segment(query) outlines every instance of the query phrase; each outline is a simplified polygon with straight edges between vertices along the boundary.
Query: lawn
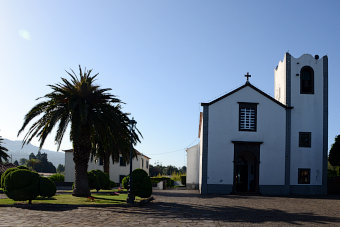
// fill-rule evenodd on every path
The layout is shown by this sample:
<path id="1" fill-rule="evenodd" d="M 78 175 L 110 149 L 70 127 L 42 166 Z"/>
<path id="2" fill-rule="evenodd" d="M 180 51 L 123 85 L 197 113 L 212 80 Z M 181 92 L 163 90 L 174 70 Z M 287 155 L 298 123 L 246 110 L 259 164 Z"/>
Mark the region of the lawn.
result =
<path id="1" fill-rule="evenodd" d="M 108 194 L 93 194 L 91 198 L 75 197 L 70 194 L 60 194 L 62 195 L 57 195 L 50 198 L 37 197 L 35 200 L 32 200 L 32 204 L 56 204 L 79 205 L 88 205 L 105 204 L 109 205 L 116 204 L 126 204 L 127 194 L 112 195 Z M 15 201 L 11 199 L 6 198 L 4 199 L 0 199 L 0 205 L 28 204 L 28 201 Z M 142 201 L 141 200 L 141 198 L 137 197 L 136 198 L 136 202 Z"/>

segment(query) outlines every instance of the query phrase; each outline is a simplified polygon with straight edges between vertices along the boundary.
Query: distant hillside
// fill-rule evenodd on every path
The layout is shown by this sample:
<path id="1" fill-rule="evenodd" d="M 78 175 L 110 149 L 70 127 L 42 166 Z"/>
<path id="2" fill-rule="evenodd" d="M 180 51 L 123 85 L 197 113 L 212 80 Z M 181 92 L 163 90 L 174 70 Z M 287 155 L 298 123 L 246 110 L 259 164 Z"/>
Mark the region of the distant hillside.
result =
<path id="1" fill-rule="evenodd" d="M 9 156 L 13 155 L 12 156 L 13 163 L 16 159 L 19 163 L 19 159 L 24 158 L 28 159 L 30 153 L 38 154 L 39 148 L 31 144 L 25 145 L 22 149 L 22 141 L 15 141 L 9 140 L 4 138 L 3 142 L 3 146 L 7 148 Z M 48 160 L 53 163 L 53 164 L 56 168 L 59 164 L 61 164 L 65 165 L 65 156 L 64 152 L 60 151 L 59 152 L 42 149 L 40 153 L 47 153 Z"/>

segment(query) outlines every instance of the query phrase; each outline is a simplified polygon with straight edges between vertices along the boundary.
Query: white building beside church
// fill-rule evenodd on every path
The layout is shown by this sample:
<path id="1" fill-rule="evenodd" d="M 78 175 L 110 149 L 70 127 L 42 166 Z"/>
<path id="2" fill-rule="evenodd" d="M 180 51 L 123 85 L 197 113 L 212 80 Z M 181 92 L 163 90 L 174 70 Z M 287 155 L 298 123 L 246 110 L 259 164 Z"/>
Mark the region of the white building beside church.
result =
<path id="1" fill-rule="evenodd" d="M 327 177 L 328 97 L 328 60 L 327 56 L 322 57 L 305 54 L 298 58 L 294 58 L 287 52 L 274 71 L 274 98 L 257 88 L 248 81 L 242 86 L 213 101 L 201 104 L 203 108 L 199 124 L 199 144 L 187 149 L 187 184 L 189 188 L 198 188 L 202 194 L 225 194 L 243 192 L 259 192 L 263 194 L 327 194 Z"/>
<path id="2" fill-rule="evenodd" d="M 129 174 L 130 168 L 130 164 L 125 162 L 121 156 L 119 162 L 115 162 L 113 163 L 110 157 L 110 169 L 109 171 L 110 179 L 116 183 L 121 183 L 122 179 Z M 65 182 L 74 182 L 75 178 L 75 165 L 73 159 L 73 149 L 68 150 L 64 150 L 65 154 Z M 137 151 L 137 157 L 132 159 L 132 169 L 134 170 L 139 168 L 145 170 L 149 175 L 149 162 L 150 158 Z M 94 159 L 89 161 L 88 166 L 88 171 L 95 170 L 97 169 L 103 171 L 103 160 L 98 158 L 99 159 Z"/>

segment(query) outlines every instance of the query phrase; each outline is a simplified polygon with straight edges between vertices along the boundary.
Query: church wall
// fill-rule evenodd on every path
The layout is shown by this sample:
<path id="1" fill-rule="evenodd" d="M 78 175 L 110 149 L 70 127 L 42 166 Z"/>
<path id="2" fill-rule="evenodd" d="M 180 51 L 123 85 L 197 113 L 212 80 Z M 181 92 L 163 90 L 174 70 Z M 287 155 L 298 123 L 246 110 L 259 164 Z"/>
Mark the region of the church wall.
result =
<path id="1" fill-rule="evenodd" d="M 73 152 L 65 152 L 65 172 L 64 181 L 67 182 L 73 182 L 75 177 L 74 175 L 75 165 L 73 159 Z"/>
<path id="2" fill-rule="evenodd" d="M 209 146 L 208 153 L 208 176 L 207 183 L 213 185 L 233 185 L 233 173 L 234 145 L 231 141 L 242 141 L 263 142 L 260 147 L 260 158 L 259 185 L 284 185 L 285 157 L 285 129 L 286 125 L 285 120 L 285 109 L 249 87 L 245 87 L 237 92 L 209 106 L 209 135 L 208 142 Z M 238 102 L 250 102 L 259 103 L 257 107 L 257 132 L 249 132 L 239 131 L 239 106 Z"/>
<path id="3" fill-rule="evenodd" d="M 280 102 L 284 104 L 288 104 L 286 102 L 286 60 L 286 56 L 285 54 L 283 61 L 280 61 L 278 65 L 274 71 L 274 98 Z"/>
<path id="4" fill-rule="evenodd" d="M 203 151 L 202 153 L 203 145 L 203 118 L 202 120 L 201 128 L 200 132 L 200 136 L 199 151 L 199 177 L 198 181 L 199 185 L 199 189 L 201 192 L 202 180 L 202 155 Z"/>
<path id="5" fill-rule="evenodd" d="M 188 189 L 198 189 L 199 179 L 199 168 L 200 162 L 199 157 L 200 159 L 199 148 L 199 144 L 196 145 L 191 147 L 186 150 L 187 154 L 187 165 L 186 184 Z"/>
<path id="6" fill-rule="evenodd" d="M 298 185 L 298 168 L 311 168 L 310 177 L 310 185 L 322 185 L 322 171 L 323 149 L 323 59 L 316 60 L 313 56 L 306 54 L 298 58 L 291 57 L 291 104 L 293 108 L 291 111 L 291 162 L 290 185 Z M 300 94 L 300 76 L 299 76 L 301 68 L 306 65 L 311 66 L 314 71 L 314 94 Z M 311 132 L 312 137 L 311 142 L 311 148 L 299 147 L 299 132 Z"/>

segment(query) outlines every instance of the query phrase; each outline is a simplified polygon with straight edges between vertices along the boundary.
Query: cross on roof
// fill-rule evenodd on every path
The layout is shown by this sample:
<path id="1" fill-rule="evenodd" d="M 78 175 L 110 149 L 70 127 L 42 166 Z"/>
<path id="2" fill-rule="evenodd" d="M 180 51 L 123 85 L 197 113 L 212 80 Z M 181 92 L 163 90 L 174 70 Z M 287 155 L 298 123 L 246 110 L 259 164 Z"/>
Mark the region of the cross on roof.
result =
<path id="1" fill-rule="evenodd" d="M 249 77 L 251 77 L 251 76 L 248 71 L 247 74 L 245 76 L 247 79 L 246 83 L 247 82 L 249 82 Z"/>

